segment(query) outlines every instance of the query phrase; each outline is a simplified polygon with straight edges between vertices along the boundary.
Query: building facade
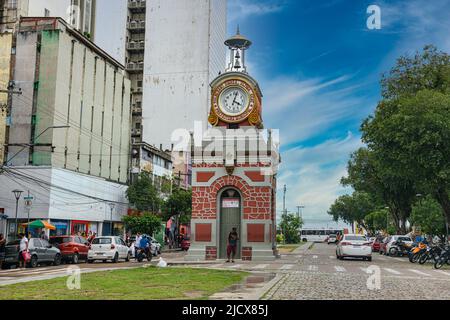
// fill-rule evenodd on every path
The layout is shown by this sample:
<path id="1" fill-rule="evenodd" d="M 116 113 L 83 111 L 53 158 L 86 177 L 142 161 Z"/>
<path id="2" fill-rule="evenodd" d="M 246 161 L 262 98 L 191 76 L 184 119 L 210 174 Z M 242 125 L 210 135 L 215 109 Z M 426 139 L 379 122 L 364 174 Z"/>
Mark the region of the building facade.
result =
<path id="1" fill-rule="evenodd" d="M 15 41 L 13 80 L 21 94 L 12 96 L 9 131 L 5 172 L 0 175 L 2 179 L 12 178 L 18 185 L 17 179 L 40 180 L 45 179 L 40 183 L 35 181 L 31 193 L 41 194 L 42 202 L 51 205 L 49 210 L 40 212 L 41 218 L 63 218 L 65 212 L 60 209 L 53 211 L 53 197 L 58 197 L 58 192 L 67 184 L 66 196 L 68 203 L 77 204 L 77 196 L 86 202 L 103 204 L 109 201 L 117 203 L 113 211 L 125 215 L 127 210 L 125 196 L 126 184 L 129 180 L 130 156 L 130 83 L 122 65 L 60 18 L 22 18 Z M 79 207 L 75 216 L 89 217 L 100 219 L 90 207 Z M 6 184 L 2 198 L 11 197 L 11 190 L 17 186 L 13 183 Z M 59 182 L 54 182 L 53 177 L 64 176 Z M 47 194 L 39 189 L 43 184 L 48 190 Z M 74 216 L 66 215 L 66 220 L 72 221 Z M 6 207 L 7 215 L 11 217 L 10 207 Z M 37 168 L 46 168 L 41 173 Z M 83 222 L 87 229 L 89 222 Z"/>
<path id="2" fill-rule="evenodd" d="M 222 45 L 226 38 L 227 24 L 227 0 L 193 0 L 189 1 L 167 0 L 147 0 L 145 43 L 145 51 L 139 57 L 144 63 L 142 86 L 143 90 L 142 131 L 142 139 L 151 144 L 162 144 L 164 149 L 172 150 L 172 135 L 175 130 L 180 129 L 193 130 L 195 121 L 200 121 L 205 130 L 207 126 L 207 119 L 210 94 L 209 85 L 222 69 L 226 59 L 226 48 Z M 133 119 L 136 129 L 139 124 L 138 119 Z"/>
<path id="3" fill-rule="evenodd" d="M 277 168 L 279 161 L 277 135 L 270 130 L 263 130 L 262 111 L 262 94 L 257 81 L 248 74 L 245 64 L 245 51 L 252 45 L 249 40 L 240 35 L 239 30 L 237 35 L 224 42 L 230 50 L 230 62 L 225 72 L 211 82 L 211 104 L 208 120 L 212 127 L 204 132 L 194 132 L 193 137 L 192 157 L 193 161 L 192 192 L 191 247 L 186 258 L 191 261 L 227 259 L 227 246 L 229 233 L 235 228 L 239 237 L 235 258 L 246 260 L 273 260 L 276 241 L 276 204 Z"/>

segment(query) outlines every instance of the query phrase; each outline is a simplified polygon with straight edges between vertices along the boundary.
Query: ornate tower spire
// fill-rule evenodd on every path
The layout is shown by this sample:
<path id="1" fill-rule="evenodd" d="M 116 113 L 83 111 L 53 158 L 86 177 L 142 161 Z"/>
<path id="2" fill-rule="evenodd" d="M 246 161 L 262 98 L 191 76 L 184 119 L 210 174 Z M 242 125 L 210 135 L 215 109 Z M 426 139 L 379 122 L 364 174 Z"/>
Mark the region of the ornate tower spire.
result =
<path id="1" fill-rule="evenodd" d="M 240 34 L 240 28 L 238 24 L 237 31 L 236 35 L 232 37 L 225 41 L 225 45 L 229 48 L 230 52 L 230 60 L 227 67 L 226 72 L 240 72 L 247 73 L 247 68 L 245 64 L 245 51 L 249 49 L 252 44 L 253 43 L 244 36 Z"/>

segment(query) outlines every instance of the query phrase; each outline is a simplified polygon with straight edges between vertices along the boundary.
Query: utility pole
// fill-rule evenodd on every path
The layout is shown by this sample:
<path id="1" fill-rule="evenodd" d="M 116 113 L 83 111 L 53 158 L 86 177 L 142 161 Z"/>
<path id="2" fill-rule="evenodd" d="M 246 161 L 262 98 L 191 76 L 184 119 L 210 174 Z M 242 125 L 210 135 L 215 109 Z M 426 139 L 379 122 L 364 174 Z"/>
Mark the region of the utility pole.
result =
<path id="1" fill-rule="evenodd" d="M 298 210 L 297 214 L 297 218 L 301 218 L 303 220 L 302 214 L 300 210 L 305 208 L 305 206 L 299 205 L 298 207 L 297 205 L 297 210 Z"/>

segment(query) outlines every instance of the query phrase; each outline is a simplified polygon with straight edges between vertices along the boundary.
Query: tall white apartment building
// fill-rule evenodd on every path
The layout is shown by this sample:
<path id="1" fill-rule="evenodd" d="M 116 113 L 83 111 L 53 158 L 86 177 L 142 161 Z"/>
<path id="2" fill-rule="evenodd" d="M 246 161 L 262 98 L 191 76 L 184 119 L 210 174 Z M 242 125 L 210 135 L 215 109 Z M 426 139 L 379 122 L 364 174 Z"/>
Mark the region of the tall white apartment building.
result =
<path id="1" fill-rule="evenodd" d="M 147 5 L 143 80 L 142 139 L 151 144 L 162 145 L 164 149 L 172 150 L 171 136 L 174 130 L 181 128 L 189 130 L 194 129 L 194 121 L 201 121 L 205 130 L 207 126 L 207 117 L 210 106 L 210 90 L 209 85 L 219 74 L 226 62 L 226 48 L 224 44 L 227 33 L 227 0 L 149 0 Z"/>

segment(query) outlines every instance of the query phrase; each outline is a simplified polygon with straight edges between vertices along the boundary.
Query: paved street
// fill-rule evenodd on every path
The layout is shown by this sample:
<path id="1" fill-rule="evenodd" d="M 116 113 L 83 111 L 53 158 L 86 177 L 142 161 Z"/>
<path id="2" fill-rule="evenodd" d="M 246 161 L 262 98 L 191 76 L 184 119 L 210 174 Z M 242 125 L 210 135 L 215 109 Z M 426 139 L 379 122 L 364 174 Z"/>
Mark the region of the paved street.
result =
<path id="1" fill-rule="evenodd" d="M 222 261 L 214 263 L 196 263 L 186 265 L 192 267 L 241 270 L 250 271 L 254 274 L 275 274 L 278 280 L 266 293 L 264 298 L 278 300 L 351 299 L 411 299 L 411 295 L 425 299 L 450 299 L 450 267 L 446 266 L 441 270 L 434 270 L 431 264 L 422 265 L 410 263 L 407 258 L 398 258 L 382 256 L 374 252 L 372 263 L 353 259 L 341 261 L 335 258 L 335 245 L 317 243 L 312 246 L 308 244 L 301 247 L 289 254 L 283 254 L 281 258 L 271 262 L 248 262 L 238 261 L 234 264 L 226 263 Z M 42 267 L 34 269 L 0 270 L 0 285 L 5 285 L 13 283 L 67 276 L 67 267 L 73 266 L 69 264 L 56 267 Z M 125 268 L 141 267 L 149 264 L 132 262 L 126 263 L 122 262 L 117 264 L 108 263 L 82 264 L 78 265 L 82 273 Z M 370 276 L 367 269 L 374 266 L 379 267 L 381 278 L 380 289 L 368 290 L 367 283 Z M 185 265 L 182 252 L 163 254 L 163 259 L 171 263 Z M 227 298 L 233 298 L 231 293 Z"/>
<path id="2" fill-rule="evenodd" d="M 382 256 L 374 252 L 372 263 L 354 259 L 341 261 L 336 259 L 335 252 L 335 245 L 316 243 L 310 250 L 304 246 L 291 254 L 283 255 L 281 259 L 269 263 L 247 262 L 239 261 L 235 264 L 217 263 L 211 267 L 259 272 L 275 272 L 281 280 L 270 289 L 265 298 L 279 300 L 350 299 L 405 299 L 410 300 L 412 295 L 421 299 L 450 299 L 450 267 L 445 267 L 441 270 L 434 270 L 431 264 L 422 265 L 410 263 L 407 258 L 398 258 Z M 380 268 L 381 281 L 379 290 L 368 290 L 367 282 L 371 274 L 367 273 L 369 266 L 376 266 Z"/>

